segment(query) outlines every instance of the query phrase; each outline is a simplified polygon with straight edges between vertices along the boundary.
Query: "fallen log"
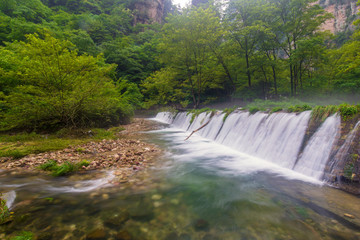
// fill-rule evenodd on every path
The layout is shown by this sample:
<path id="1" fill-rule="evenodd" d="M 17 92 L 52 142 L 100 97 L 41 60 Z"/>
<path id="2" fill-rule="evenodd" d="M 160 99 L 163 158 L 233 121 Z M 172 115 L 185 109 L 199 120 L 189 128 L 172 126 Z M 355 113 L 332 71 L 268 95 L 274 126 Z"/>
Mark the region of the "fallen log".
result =
<path id="1" fill-rule="evenodd" d="M 215 114 L 216 113 L 212 112 L 208 121 L 197 129 L 191 132 L 191 133 L 184 141 L 188 140 L 192 135 L 203 128 L 207 125 L 208 125 L 211 120 L 211 119 Z"/>

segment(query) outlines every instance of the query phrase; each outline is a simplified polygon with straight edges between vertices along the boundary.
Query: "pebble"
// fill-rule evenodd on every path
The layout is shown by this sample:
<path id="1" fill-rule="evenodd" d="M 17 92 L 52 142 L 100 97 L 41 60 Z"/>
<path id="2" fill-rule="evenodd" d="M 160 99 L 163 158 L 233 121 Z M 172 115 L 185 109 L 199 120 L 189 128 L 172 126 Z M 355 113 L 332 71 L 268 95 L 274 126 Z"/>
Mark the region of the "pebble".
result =
<path id="1" fill-rule="evenodd" d="M 159 194 L 155 194 L 153 195 L 152 195 L 151 199 L 154 200 L 159 200 L 163 197 Z"/>
<path id="2" fill-rule="evenodd" d="M 344 216 L 352 219 L 355 219 L 355 216 L 352 215 L 347 213 L 344 213 Z"/>

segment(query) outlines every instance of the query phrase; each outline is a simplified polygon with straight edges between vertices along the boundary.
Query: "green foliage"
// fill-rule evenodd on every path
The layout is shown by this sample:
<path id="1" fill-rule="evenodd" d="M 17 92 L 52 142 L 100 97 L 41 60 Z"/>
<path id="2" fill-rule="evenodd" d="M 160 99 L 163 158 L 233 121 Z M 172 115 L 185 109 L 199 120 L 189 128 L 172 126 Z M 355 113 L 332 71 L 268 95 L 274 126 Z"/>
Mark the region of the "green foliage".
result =
<path id="1" fill-rule="evenodd" d="M 26 134 L 27 133 L 11 134 L 0 134 L 0 157 L 11 157 L 15 159 L 21 158 L 30 154 L 35 154 L 50 151 L 60 150 L 66 148 L 70 146 L 77 145 L 85 143 L 92 141 L 99 141 L 105 139 L 115 139 L 117 133 L 124 129 L 121 127 L 115 127 L 107 130 L 103 129 L 80 130 L 76 131 L 73 129 L 63 129 L 54 134 L 46 135 L 42 135 L 34 133 Z"/>
<path id="2" fill-rule="evenodd" d="M 281 107 L 275 107 L 271 109 L 270 113 L 273 113 L 282 111 L 284 109 Z"/>
<path id="3" fill-rule="evenodd" d="M 259 111 L 263 111 L 263 110 L 257 107 L 251 107 L 248 109 L 250 114 L 254 114 Z"/>
<path id="4" fill-rule="evenodd" d="M 311 114 L 312 121 L 320 121 L 322 122 L 326 120 L 326 118 L 333 114 L 337 113 L 338 111 L 343 121 L 347 121 L 347 120 L 351 119 L 360 112 L 360 106 L 358 105 L 351 105 L 344 103 L 338 106 L 334 105 L 320 106 L 316 106 L 313 110 Z"/>
<path id="5" fill-rule="evenodd" d="M 215 109 L 207 108 L 203 108 L 201 109 L 192 109 L 192 110 L 187 112 L 187 115 L 191 114 L 191 117 L 190 124 L 192 124 L 196 117 L 200 115 L 202 113 L 206 112 L 208 115 L 208 113 L 213 114 L 217 111 Z"/>
<path id="6" fill-rule="evenodd" d="M 2 197 L 2 195 L 0 192 L 0 225 L 6 222 L 10 216 L 10 214 L 9 210 L 6 205 L 6 199 L 5 201 Z"/>
<path id="7" fill-rule="evenodd" d="M 357 114 L 360 112 L 360 106 L 358 105 L 341 104 L 339 107 L 339 111 L 341 116 L 344 121 L 348 120 L 352 118 Z"/>
<path id="8" fill-rule="evenodd" d="M 313 108 L 310 105 L 306 104 L 302 105 L 299 105 L 289 106 L 287 109 L 288 112 L 301 112 L 310 110 Z"/>
<path id="9" fill-rule="evenodd" d="M 116 91 L 116 87 L 108 77 L 114 66 L 105 64 L 101 56 L 95 57 L 84 55 L 79 56 L 76 50 L 68 50 L 74 46 L 70 42 L 58 40 L 46 34 L 44 40 L 36 35 L 28 35 L 28 42 L 13 43 L 0 50 L 4 52 L 13 51 L 12 56 L 5 61 L 12 67 L 3 70 L 7 79 L 7 75 L 11 79 L 15 74 L 19 83 L 4 100 L 7 110 L 2 121 L 3 129 L 23 128 L 28 129 L 46 129 L 58 127 L 103 126 L 124 120 L 132 113 L 127 99 L 123 99 L 121 95 Z"/>
<path id="10" fill-rule="evenodd" d="M 49 160 L 45 163 L 40 165 L 39 168 L 45 171 L 49 171 L 51 172 L 53 176 L 62 176 L 67 175 L 71 173 L 80 170 L 84 165 L 85 167 L 89 165 L 89 163 L 87 160 L 83 160 L 77 163 L 66 162 L 60 165 L 59 166 L 55 160 Z"/>
<path id="11" fill-rule="evenodd" d="M 322 122 L 326 120 L 326 118 L 333 114 L 334 114 L 338 111 L 339 107 L 334 105 L 329 105 L 325 106 L 318 106 L 314 107 L 311 113 L 311 120 L 314 121 L 318 122 L 318 121 Z"/>
<path id="12" fill-rule="evenodd" d="M 354 172 L 355 174 L 356 161 L 358 160 L 359 156 L 357 154 L 353 154 L 352 156 L 351 154 L 351 159 L 347 162 L 343 170 L 344 176 L 349 179 L 352 180 L 353 176 Z"/>
<path id="13" fill-rule="evenodd" d="M 34 234 L 31 232 L 27 231 L 23 231 L 19 234 L 21 235 L 16 236 L 11 238 L 10 240 L 33 240 L 34 238 Z"/>
<path id="14" fill-rule="evenodd" d="M 45 163 L 40 165 L 39 168 L 42 170 L 46 171 L 50 171 L 55 170 L 57 166 L 57 162 L 54 160 L 49 160 Z"/>
<path id="15" fill-rule="evenodd" d="M 229 115 L 233 112 L 239 107 L 236 106 L 231 107 L 233 108 L 226 108 L 223 110 L 223 114 L 224 112 L 225 114 L 223 118 L 223 122 L 225 122 L 225 121 Z"/>

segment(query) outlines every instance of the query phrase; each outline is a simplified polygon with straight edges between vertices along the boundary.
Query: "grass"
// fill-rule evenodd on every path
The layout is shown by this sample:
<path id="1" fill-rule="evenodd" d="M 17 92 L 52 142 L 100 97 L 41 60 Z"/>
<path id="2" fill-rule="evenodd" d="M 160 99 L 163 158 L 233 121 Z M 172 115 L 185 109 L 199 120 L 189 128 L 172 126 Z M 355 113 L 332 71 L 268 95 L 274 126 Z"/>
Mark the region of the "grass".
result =
<path id="1" fill-rule="evenodd" d="M 223 118 L 223 122 L 225 122 L 225 121 L 229 115 L 233 112 L 239 107 L 236 106 L 231 107 L 233 108 L 226 108 L 223 110 L 223 114 L 224 112 L 225 114 Z"/>
<path id="2" fill-rule="evenodd" d="M 249 111 L 254 113 L 258 111 L 266 111 L 275 112 L 283 110 L 287 110 L 289 112 L 297 112 L 309 110 L 316 104 L 312 103 L 306 102 L 296 99 L 288 99 L 280 101 L 265 100 L 257 99 L 256 100 L 246 105 L 245 109 L 249 110 Z M 272 110 L 275 109 L 274 111 Z"/>
<path id="3" fill-rule="evenodd" d="M 1 198 L 1 192 L 0 195 L 0 225 L 6 222 L 9 217 L 10 217 L 10 213 L 6 205 L 6 201 L 5 200 Z"/>
<path id="4" fill-rule="evenodd" d="M 105 129 L 77 130 L 75 131 L 64 129 L 54 134 L 48 135 L 43 135 L 35 133 L 0 134 L 0 157 L 12 157 L 13 159 L 17 159 L 21 158 L 30 154 L 35 154 L 50 151 L 54 151 L 63 149 L 68 147 L 82 144 L 93 141 L 99 141 L 103 139 L 116 139 L 116 133 L 121 131 L 124 129 L 121 127 L 114 127 L 116 128 Z"/>
<path id="5" fill-rule="evenodd" d="M 77 163 L 66 162 L 60 165 L 59 166 L 55 160 L 49 160 L 45 163 L 40 165 L 39 168 L 45 171 L 50 171 L 53 176 L 62 176 L 70 174 L 70 173 L 75 172 L 79 170 L 84 166 L 88 166 L 89 164 L 90 163 L 86 160 L 83 160 Z"/>
<path id="6" fill-rule="evenodd" d="M 192 114 L 191 121 L 190 119 L 190 124 L 192 124 L 196 117 L 202 113 L 206 112 L 209 113 L 213 113 L 217 110 L 209 108 L 208 108 L 204 108 L 200 109 L 194 109 L 188 112 L 187 115 L 190 114 Z"/>

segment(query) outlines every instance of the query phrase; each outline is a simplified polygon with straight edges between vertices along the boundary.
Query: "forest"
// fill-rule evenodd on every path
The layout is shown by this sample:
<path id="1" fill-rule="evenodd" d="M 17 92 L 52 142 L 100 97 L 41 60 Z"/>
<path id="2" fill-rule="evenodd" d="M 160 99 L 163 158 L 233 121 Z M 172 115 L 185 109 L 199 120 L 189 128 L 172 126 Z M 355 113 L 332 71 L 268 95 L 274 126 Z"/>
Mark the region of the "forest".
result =
<path id="1" fill-rule="evenodd" d="M 304 99 L 318 96 L 330 99 L 340 94 L 356 96 L 360 93 L 360 38 L 359 21 L 355 21 L 354 31 L 346 38 L 321 30 L 322 23 L 334 17 L 312 0 L 249 0 L 205 1 L 182 8 L 176 6 L 169 0 L 164 1 L 163 12 L 160 21 L 155 21 L 135 9 L 139 0 L 0 0 L 0 131 L 26 130 L 31 131 L 51 131 L 63 128 L 103 127 L 127 121 L 136 109 L 147 109 L 160 106 L 173 106 L 179 108 L 198 108 L 210 103 L 236 99 L 247 101 L 258 99 L 280 100 L 297 98 Z"/>

